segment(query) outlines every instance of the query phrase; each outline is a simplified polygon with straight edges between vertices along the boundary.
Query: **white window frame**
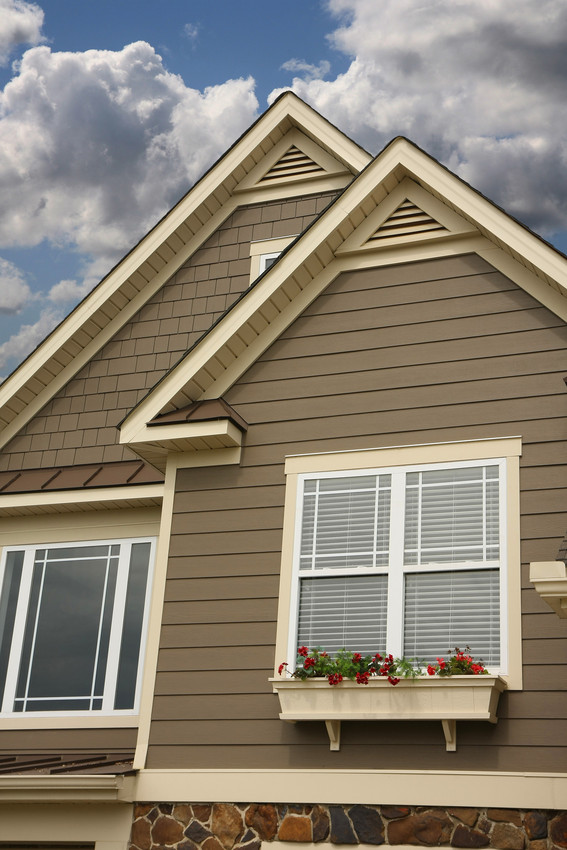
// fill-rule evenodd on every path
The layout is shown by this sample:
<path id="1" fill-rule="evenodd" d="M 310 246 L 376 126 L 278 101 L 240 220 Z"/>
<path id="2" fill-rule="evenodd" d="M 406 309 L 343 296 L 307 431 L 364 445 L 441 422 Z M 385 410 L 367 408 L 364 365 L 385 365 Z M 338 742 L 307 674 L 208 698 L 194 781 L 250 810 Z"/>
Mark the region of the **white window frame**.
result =
<path id="1" fill-rule="evenodd" d="M 250 243 L 250 255 L 251 259 L 250 272 L 250 283 L 257 279 L 266 269 L 268 259 L 277 258 L 282 252 L 297 236 L 297 234 L 287 236 L 254 241 Z"/>
<path id="2" fill-rule="evenodd" d="M 302 506 L 302 482 L 308 477 L 335 476 L 365 470 L 385 472 L 403 467 L 405 471 L 417 467 L 447 466 L 462 467 L 469 462 L 492 463 L 496 460 L 502 463 L 504 478 L 501 485 L 501 608 L 501 662 L 499 673 L 507 680 L 509 688 L 517 689 L 522 687 L 519 525 L 519 457 L 521 453 L 521 439 L 516 437 L 453 443 L 440 443 L 287 457 L 286 462 L 286 494 L 275 667 L 284 660 L 293 665 L 296 655 L 298 588 L 298 531 Z M 396 652 L 400 643 L 388 633 L 388 651 Z M 399 621 L 391 626 L 400 633 L 402 617 L 401 602 Z"/>
<path id="3" fill-rule="evenodd" d="M 12 552 L 24 552 L 24 559 L 10 649 L 10 653 L 0 717 L 18 719 L 50 717 L 129 717 L 138 715 L 148 627 L 148 620 L 156 545 L 156 537 L 132 537 L 126 538 L 71 541 L 58 543 L 14 545 L 4 547 L 0 567 L 0 591 L 3 586 L 8 554 Z M 13 711 L 22 652 L 33 569 L 36 552 L 42 549 L 49 550 L 119 545 L 118 564 L 104 686 L 102 708 L 89 710 Z M 139 543 L 150 544 L 148 571 L 142 621 L 142 628 L 136 680 L 136 688 L 133 707 L 129 709 L 113 709 L 116 692 L 119 657 L 132 546 Z"/>

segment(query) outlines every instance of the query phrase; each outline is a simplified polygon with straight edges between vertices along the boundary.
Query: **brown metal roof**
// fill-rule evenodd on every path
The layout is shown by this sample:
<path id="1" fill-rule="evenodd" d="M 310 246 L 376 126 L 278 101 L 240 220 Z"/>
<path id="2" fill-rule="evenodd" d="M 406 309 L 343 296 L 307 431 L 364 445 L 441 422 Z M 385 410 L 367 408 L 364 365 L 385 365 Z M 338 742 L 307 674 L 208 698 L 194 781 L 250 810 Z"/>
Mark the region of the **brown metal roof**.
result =
<path id="1" fill-rule="evenodd" d="M 4 472 L 0 472 L 0 494 L 51 491 L 159 483 L 163 482 L 163 475 L 156 469 L 140 460 L 133 460 L 103 464 L 93 464 Z"/>
<path id="2" fill-rule="evenodd" d="M 229 419 L 244 432 L 248 429 L 248 424 L 223 398 L 217 398 L 196 402 L 186 407 L 171 411 L 167 413 L 158 415 L 148 422 L 148 426 L 188 422 L 209 421 L 223 419 Z"/>
<path id="3" fill-rule="evenodd" d="M 49 754 L 27 755 L 0 755 L 0 775 L 16 774 L 21 775 L 87 774 L 114 775 L 132 772 L 133 752 L 116 754 L 93 754 L 53 755 Z"/>

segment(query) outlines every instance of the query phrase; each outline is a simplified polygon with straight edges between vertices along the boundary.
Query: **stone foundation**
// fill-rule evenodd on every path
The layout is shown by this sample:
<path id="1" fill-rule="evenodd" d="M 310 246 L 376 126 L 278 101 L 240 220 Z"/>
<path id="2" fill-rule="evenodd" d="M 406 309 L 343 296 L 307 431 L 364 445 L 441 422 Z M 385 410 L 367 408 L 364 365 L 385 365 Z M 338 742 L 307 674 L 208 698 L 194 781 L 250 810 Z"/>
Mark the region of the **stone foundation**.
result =
<path id="1" fill-rule="evenodd" d="M 309 842 L 353 845 L 357 844 L 439 846 L 462 848 L 496 848 L 500 850 L 550 850 L 567 847 L 567 811 L 528 811 L 512 809 L 436 808 L 402 806 L 334 805 L 228 804 L 146 803 L 136 805 L 130 847 L 134 850 L 259 850 L 263 841 Z"/>

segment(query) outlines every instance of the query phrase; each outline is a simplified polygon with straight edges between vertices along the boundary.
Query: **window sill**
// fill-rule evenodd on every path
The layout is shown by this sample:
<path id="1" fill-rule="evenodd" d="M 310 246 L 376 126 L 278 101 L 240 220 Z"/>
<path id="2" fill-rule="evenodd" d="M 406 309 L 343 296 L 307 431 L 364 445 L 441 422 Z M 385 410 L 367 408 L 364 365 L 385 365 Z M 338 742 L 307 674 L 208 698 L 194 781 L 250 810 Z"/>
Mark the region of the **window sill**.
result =
<path id="1" fill-rule="evenodd" d="M 139 724 L 139 714 L 122 715 L 114 714 L 106 715 L 89 713 L 85 712 L 81 715 L 77 714 L 51 714 L 51 715 L 36 713 L 0 716 L 0 730 L 59 729 L 100 728 L 137 728 Z"/>
<path id="2" fill-rule="evenodd" d="M 281 709 L 280 718 L 288 722 L 324 720 L 330 740 L 330 750 L 340 750 L 340 725 L 342 720 L 441 720 L 447 751 L 456 751 L 456 720 L 483 720 L 494 724 L 498 721 L 496 713 L 500 693 L 508 686 L 500 676 L 481 676 L 455 676 L 444 678 L 432 678 L 403 679 L 394 687 L 384 678 L 371 679 L 368 685 L 361 685 L 349 680 L 331 687 L 324 677 L 303 681 L 296 679 L 270 679 L 274 692 L 279 695 Z"/>

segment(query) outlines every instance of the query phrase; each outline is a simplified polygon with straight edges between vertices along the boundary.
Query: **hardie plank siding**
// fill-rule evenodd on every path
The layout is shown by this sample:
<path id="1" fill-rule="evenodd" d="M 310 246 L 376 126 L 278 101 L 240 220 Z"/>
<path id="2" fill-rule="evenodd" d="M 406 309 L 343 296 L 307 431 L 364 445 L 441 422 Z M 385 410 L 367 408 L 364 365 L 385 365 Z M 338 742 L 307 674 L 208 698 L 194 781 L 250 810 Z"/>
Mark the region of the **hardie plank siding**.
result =
<path id="1" fill-rule="evenodd" d="M 173 365 L 248 287 L 250 280 L 250 241 L 296 235 L 303 231 L 337 194 L 332 192 L 239 208 L 148 303 L 2 451 L 0 455 L 0 471 L 119 461 L 132 458 L 132 452 L 118 444 L 117 425 Z"/>
<path id="2" fill-rule="evenodd" d="M 179 471 L 148 767 L 330 768 L 563 771 L 567 754 L 567 722 L 564 711 L 567 686 L 566 648 L 567 623 L 553 615 L 528 584 L 527 561 L 553 560 L 567 525 L 567 395 L 565 389 L 567 329 L 561 320 L 475 255 L 342 274 L 303 314 L 225 396 L 249 424 L 240 466 Z M 522 435 L 521 481 L 524 690 L 502 696 L 498 725 L 459 723 L 458 752 L 446 753 L 440 723 L 344 723 L 340 753 L 330 751 L 323 723 L 289 725 L 278 720 L 278 702 L 267 681 L 273 670 L 284 494 L 283 459 L 289 454 L 504 436 Z"/>

